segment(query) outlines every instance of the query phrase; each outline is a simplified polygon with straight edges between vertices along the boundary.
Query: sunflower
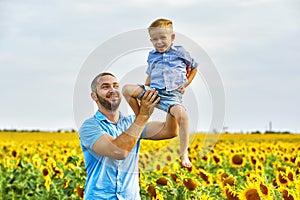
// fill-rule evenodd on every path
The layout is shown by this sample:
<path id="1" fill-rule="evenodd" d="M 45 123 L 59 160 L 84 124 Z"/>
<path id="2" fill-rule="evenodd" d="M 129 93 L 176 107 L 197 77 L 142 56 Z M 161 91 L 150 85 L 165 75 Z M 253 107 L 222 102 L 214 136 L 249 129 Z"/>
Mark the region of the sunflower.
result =
<path id="1" fill-rule="evenodd" d="M 264 167 L 262 163 L 260 162 L 258 162 L 255 167 L 256 168 L 256 172 L 261 173 L 265 172 L 264 171 Z"/>
<path id="2" fill-rule="evenodd" d="M 285 175 L 285 173 L 281 171 L 277 171 L 276 174 L 276 182 L 279 186 L 286 187 L 288 184 L 288 179 Z"/>
<path id="3" fill-rule="evenodd" d="M 147 192 L 150 196 L 152 199 L 154 196 L 155 200 L 157 195 L 156 190 L 154 186 L 149 185 L 147 189 Z"/>
<path id="4" fill-rule="evenodd" d="M 255 154 L 251 153 L 248 155 L 248 156 L 251 166 L 255 166 L 258 161 L 258 160 Z"/>
<path id="5" fill-rule="evenodd" d="M 272 186 L 265 183 L 261 177 L 257 183 L 257 185 L 258 191 L 260 196 L 264 198 L 263 199 L 267 200 L 271 200 L 273 199 L 272 194 L 273 196 L 273 191 L 272 193 L 273 189 Z"/>
<path id="6" fill-rule="evenodd" d="M 64 174 L 63 170 L 58 167 L 55 167 L 53 170 L 55 174 L 56 177 L 60 179 L 62 179 L 64 175 Z"/>
<path id="7" fill-rule="evenodd" d="M 78 196 L 82 198 L 84 197 L 84 189 L 81 185 L 77 185 L 76 188 L 76 192 L 77 196 Z"/>
<path id="8" fill-rule="evenodd" d="M 217 177 L 219 181 L 222 181 L 229 176 L 227 175 L 229 174 L 225 173 L 225 171 L 223 169 L 218 169 L 217 173 Z"/>
<path id="9" fill-rule="evenodd" d="M 208 185 L 210 184 L 211 178 L 212 178 L 210 174 L 203 169 L 200 168 L 198 171 L 198 174 L 201 179 Z"/>
<path id="10" fill-rule="evenodd" d="M 260 162 L 264 163 L 266 160 L 265 154 L 263 153 L 262 153 L 258 155 L 258 157 L 260 161 Z"/>
<path id="11" fill-rule="evenodd" d="M 167 181 L 166 177 L 161 177 L 157 179 L 156 183 L 159 185 L 163 185 L 164 186 L 168 185 L 168 181 Z"/>
<path id="12" fill-rule="evenodd" d="M 213 156 L 212 154 L 212 160 L 215 165 L 221 165 L 222 163 L 222 157 L 218 155 L 214 154 Z"/>
<path id="13" fill-rule="evenodd" d="M 31 161 L 36 169 L 39 169 L 41 165 L 41 158 L 36 155 L 38 154 L 34 154 L 34 155 L 31 160 Z"/>
<path id="14" fill-rule="evenodd" d="M 171 170 L 169 166 L 165 166 L 164 168 L 163 166 L 162 172 L 164 175 L 168 174 L 172 171 Z"/>
<path id="15" fill-rule="evenodd" d="M 151 169 L 154 169 L 157 173 L 161 173 L 163 168 L 163 165 L 161 163 L 161 161 L 160 163 L 157 159 L 153 164 L 153 168 Z"/>
<path id="16" fill-rule="evenodd" d="M 48 192 L 50 191 L 51 182 L 52 182 L 50 177 L 46 177 L 45 180 L 45 186 Z"/>
<path id="17" fill-rule="evenodd" d="M 223 193 L 225 193 L 225 197 L 226 196 L 228 200 L 240 200 L 237 193 L 230 187 L 232 186 L 226 185 L 224 188 Z"/>
<path id="18" fill-rule="evenodd" d="M 19 156 L 19 152 L 16 150 L 14 148 L 11 152 L 11 157 L 16 158 L 20 157 Z"/>
<path id="19" fill-rule="evenodd" d="M 236 180 L 231 174 L 230 176 L 223 179 L 222 183 L 223 187 L 227 185 L 234 186 L 236 185 Z"/>
<path id="20" fill-rule="evenodd" d="M 295 192 L 291 190 L 286 188 L 287 189 L 283 189 L 282 192 L 282 196 L 284 200 L 296 200 L 297 199 L 296 196 Z"/>
<path id="21" fill-rule="evenodd" d="M 208 195 L 204 194 L 205 195 L 201 195 L 200 200 L 212 200 Z"/>
<path id="22" fill-rule="evenodd" d="M 250 182 L 247 182 L 245 186 L 241 188 L 239 192 L 238 191 L 238 196 L 240 200 L 259 200 L 262 198 L 259 195 L 259 191 L 257 187 L 254 183 Z"/>
<path id="23" fill-rule="evenodd" d="M 171 173 L 170 175 L 173 181 L 175 182 L 179 182 L 179 176 L 175 173 Z"/>
<path id="24" fill-rule="evenodd" d="M 295 161 L 295 165 L 299 168 L 300 168 L 300 156 L 298 156 Z"/>
<path id="25" fill-rule="evenodd" d="M 292 169 L 288 167 L 286 171 L 286 176 L 288 181 L 288 185 L 294 185 L 295 183 L 296 174 L 295 173 Z"/>
<path id="26" fill-rule="evenodd" d="M 50 172 L 48 168 L 49 167 L 44 166 L 41 170 L 43 178 L 46 179 L 49 177 L 50 179 Z"/>
<path id="27" fill-rule="evenodd" d="M 230 162 L 231 166 L 238 168 L 242 168 L 246 163 L 246 160 L 243 155 L 239 154 L 233 154 L 230 158 Z"/>
<path id="28" fill-rule="evenodd" d="M 194 179 L 190 178 L 185 178 L 183 181 L 184 186 L 189 190 L 195 190 L 196 189 L 198 185 L 196 181 Z"/>
<path id="29" fill-rule="evenodd" d="M 210 160 L 208 156 L 204 155 L 202 157 L 201 155 L 201 160 L 207 163 L 209 163 L 209 159 Z"/>
<path id="30" fill-rule="evenodd" d="M 63 188 L 67 188 L 69 186 L 70 180 L 69 179 L 65 179 L 64 181 Z"/>
<path id="31" fill-rule="evenodd" d="M 254 153 L 257 153 L 258 150 L 257 150 L 256 146 L 251 146 L 250 151 Z"/>
<path id="32" fill-rule="evenodd" d="M 246 174 L 245 175 L 248 182 L 257 182 L 260 176 L 261 175 L 258 175 L 256 171 L 252 170 L 251 170 Z"/>
<path id="33" fill-rule="evenodd" d="M 169 152 L 168 152 L 164 154 L 163 153 L 161 161 L 167 164 L 169 164 L 175 161 L 176 159 L 174 155 L 175 154 L 173 154 Z"/>

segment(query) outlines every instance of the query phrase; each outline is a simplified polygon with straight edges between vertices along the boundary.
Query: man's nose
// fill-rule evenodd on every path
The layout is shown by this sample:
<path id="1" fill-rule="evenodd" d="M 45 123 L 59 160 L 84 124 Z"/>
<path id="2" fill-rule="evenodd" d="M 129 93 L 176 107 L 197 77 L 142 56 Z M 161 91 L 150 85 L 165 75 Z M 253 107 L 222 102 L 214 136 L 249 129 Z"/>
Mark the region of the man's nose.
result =
<path id="1" fill-rule="evenodd" d="M 112 85 L 109 89 L 109 92 L 114 92 L 118 90 L 114 87 Z"/>

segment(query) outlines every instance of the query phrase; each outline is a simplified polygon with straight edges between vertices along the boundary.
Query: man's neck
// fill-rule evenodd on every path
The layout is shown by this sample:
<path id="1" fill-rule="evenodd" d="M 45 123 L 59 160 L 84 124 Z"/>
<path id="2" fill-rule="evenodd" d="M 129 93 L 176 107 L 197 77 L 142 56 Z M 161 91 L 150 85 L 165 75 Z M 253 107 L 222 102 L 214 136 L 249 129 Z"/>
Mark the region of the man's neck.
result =
<path id="1" fill-rule="evenodd" d="M 99 108 L 99 110 L 107 119 L 113 123 L 117 123 L 119 119 L 120 114 L 118 110 L 119 109 L 112 111 L 113 110 L 108 110 L 103 108 Z"/>

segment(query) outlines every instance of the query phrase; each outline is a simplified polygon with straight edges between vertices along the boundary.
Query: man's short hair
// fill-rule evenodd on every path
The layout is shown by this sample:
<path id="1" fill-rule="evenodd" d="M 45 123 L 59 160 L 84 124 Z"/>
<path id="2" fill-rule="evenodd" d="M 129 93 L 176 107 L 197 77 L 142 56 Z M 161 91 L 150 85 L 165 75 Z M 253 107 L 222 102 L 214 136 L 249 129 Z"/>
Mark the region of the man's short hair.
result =
<path id="1" fill-rule="evenodd" d="M 107 72 L 103 72 L 99 74 L 93 79 L 93 80 L 91 84 L 91 88 L 92 92 L 96 92 L 97 85 L 98 83 L 97 82 L 99 78 L 104 76 L 109 75 L 113 77 L 116 77 L 111 73 Z"/>

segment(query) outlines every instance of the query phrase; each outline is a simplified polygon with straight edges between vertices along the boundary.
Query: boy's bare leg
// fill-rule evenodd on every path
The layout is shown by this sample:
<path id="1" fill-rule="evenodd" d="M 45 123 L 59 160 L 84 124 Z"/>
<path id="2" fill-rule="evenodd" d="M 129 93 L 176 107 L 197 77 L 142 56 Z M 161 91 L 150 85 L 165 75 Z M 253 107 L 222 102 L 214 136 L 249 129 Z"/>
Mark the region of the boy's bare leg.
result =
<path id="1" fill-rule="evenodd" d="M 178 105 L 174 105 L 176 106 L 171 107 L 170 112 L 176 119 L 179 126 L 180 146 L 180 153 L 181 163 L 183 167 L 187 167 L 188 168 L 192 167 L 192 164 L 189 159 L 188 155 L 189 135 L 189 121 L 188 116 L 185 110 L 182 106 Z"/>
<path id="2" fill-rule="evenodd" d="M 155 121 L 151 121 L 148 125 L 146 129 L 145 135 L 145 139 L 155 140 L 159 140 L 170 139 L 178 136 L 178 124 L 175 118 L 169 114 L 167 114 L 165 122 Z"/>
<path id="3" fill-rule="evenodd" d="M 125 85 L 122 90 L 123 95 L 130 106 L 136 115 L 139 113 L 140 107 L 139 103 L 137 98 L 139 94 L 143 91 L 143 88 L 137 85 L 131 85 L 127 84 L 129 85 Z"/>

